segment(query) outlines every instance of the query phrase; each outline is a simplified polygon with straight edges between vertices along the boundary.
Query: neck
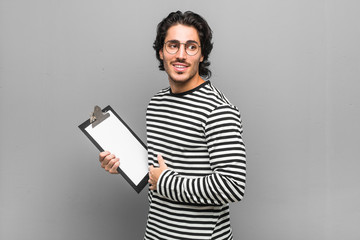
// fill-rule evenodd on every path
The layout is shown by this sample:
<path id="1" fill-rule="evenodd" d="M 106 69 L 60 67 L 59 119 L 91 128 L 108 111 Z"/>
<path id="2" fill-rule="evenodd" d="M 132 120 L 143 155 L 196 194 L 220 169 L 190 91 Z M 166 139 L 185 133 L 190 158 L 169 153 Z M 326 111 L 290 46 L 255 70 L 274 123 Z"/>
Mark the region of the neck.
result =
<path id="1" fill-rule="evenodd" d="M 178 94 L 176 93 L 182 93 L 193 89 L 205 82 L 199 75 L 196 75 L 195 77 L 190 80 L 184 81 L 175 81 L 171 79 L 169 79 L 169 82 L 172 93 Z"/>

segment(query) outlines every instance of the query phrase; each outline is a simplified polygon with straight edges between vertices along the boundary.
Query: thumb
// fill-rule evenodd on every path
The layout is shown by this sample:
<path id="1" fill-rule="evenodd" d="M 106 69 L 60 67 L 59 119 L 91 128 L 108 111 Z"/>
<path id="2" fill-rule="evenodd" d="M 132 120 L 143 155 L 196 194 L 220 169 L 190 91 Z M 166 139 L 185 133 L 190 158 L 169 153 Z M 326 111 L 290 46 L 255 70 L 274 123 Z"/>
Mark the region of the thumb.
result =
<path id="1" fill-rule="evenodd" d="M 162 156 L 159 154 L 158 153 L 157 159 L 160 167 L 167 167 L 167 165 L 166 165 L 164 160 Z"/>

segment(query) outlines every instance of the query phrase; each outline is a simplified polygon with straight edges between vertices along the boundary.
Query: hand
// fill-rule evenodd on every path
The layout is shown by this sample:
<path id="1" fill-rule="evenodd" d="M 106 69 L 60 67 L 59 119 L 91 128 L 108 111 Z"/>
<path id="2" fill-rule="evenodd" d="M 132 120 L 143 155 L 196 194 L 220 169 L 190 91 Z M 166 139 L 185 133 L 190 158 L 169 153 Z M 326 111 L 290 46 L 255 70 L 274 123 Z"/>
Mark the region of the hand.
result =
<path id="1" fill-rule="evenodd" d="M 168 168 L 164 161 L 164 160 L 161 155 L 158 155 L 157 157 L 159 165 L 159 167 L 150 166 L 149 169 L 149 181 L 148 181 L 151 185 L 149 188 L 152 190 L 156 190 L 157 188 L 157 182 L 161 174 L 164 170 Z"/>
<path id="2" fill-rule="evenodd" d="M 99 160 L 101 164 L 101 167 L 105 169 L 107 171 L 112 174 L 118 174 L 117 168 L 119 167 L 120 163 L 119 158 L 116 158 L 115 155 L 114 155 L 107 151 L 106 151 L 99 153 Z"/>

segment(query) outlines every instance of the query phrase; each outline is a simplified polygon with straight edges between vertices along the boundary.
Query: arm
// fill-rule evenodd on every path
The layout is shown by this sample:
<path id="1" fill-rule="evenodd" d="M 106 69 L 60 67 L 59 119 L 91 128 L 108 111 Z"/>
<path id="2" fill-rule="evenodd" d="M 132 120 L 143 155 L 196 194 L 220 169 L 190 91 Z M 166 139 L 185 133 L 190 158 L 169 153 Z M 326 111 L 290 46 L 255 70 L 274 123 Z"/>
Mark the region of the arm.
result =
<path id="1" fill-rule="evenodd" d="M 239 201 L 244 197 L 246 170 L 246 160 L 245 149 L 242 137 L 242 126 L 239 111 L 235 108 L 227 105 L 223 105 L 213 110 L 208 119 L 204 128 L 206 140 L 208 148 L 210 165 L 213 173 L 204 177 L 194 178 L 190 178 L 182 176 L 167 168 L 160 170 L 160 168 L 153 168 L 160 171 L 160 177 L 154 182 L 157 186 L 152 189 L 157 189 L 159 194 L 175 201 L 197 204 L 205 204 L 220 205 L 231 202 Z"/>

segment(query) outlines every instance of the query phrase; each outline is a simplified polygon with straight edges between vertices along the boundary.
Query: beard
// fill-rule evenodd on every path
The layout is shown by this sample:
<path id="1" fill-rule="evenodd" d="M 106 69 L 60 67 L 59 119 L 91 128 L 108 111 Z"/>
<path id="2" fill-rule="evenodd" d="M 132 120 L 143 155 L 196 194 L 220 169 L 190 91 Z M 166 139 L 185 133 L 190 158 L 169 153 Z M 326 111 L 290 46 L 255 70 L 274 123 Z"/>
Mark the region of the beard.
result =
<path id="1" fill-rule="evenodd" d="M 198 69 L 199 67 L 197 63 L 197 66 L 196 66 L 190 63 L 183 59 L 176 59 L 176 60 L 169 62 L 165 62 L 164 60 L 164 67 L 170 81 L 176 84 L 184 85 L 195 78 L 198 74 Z M 172 66 L 176 63 L 178 63 L 185 64 L 187 68 L 185 71 L 176 71 L 176 69 Z"/>

